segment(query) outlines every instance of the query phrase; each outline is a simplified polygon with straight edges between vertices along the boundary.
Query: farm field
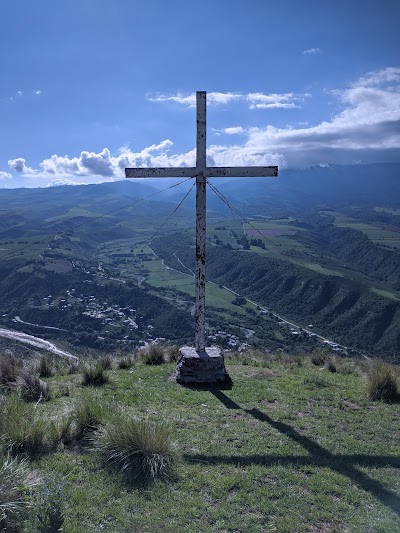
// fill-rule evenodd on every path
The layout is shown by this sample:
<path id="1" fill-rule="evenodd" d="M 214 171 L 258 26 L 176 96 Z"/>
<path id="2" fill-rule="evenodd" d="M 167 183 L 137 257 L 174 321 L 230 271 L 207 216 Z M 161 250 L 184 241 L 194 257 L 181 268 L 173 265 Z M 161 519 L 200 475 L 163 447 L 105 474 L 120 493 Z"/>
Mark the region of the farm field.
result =
<path id="1" fill-rule="evenodd" d="M 364 223 L 335 211 L 322 211 L 320 212 L 335 217 L 334 225 L 338 227 L 348 227 L 363 232 L 373 243 L 389 246 L 393 248 L 400 248 L 400 231 L 398 232 L 379 227 L 372 224 Z"/>

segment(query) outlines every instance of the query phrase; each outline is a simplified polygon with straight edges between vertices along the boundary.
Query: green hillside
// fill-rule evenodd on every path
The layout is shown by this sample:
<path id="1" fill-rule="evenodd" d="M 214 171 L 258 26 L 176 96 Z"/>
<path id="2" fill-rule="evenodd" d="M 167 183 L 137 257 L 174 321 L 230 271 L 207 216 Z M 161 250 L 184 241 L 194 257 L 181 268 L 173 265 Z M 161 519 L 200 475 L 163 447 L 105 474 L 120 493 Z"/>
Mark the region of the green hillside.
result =
<path id="1" fill-rule="evenodd" d="M 398 530 L 400 508 L 398 416 L 398 405 L 369 400 L 367 389 L 367 375 L 371 368 L 364 362 L 322 361 L 318 367 L 308 359 L 260 354 L 229 360 L 227 366 L 232 382 L 221 388 L 196 389 L 184 388 L 170 379 L 174 365 L 147 366 L 139 361 L 125 370 L 118 369 L 121 359 L 113 360 L 111 369 L 104 371 L 108 382 L 98 387 L 82 387 L 82 369 L 76 373 L 61 372 L 45 380 L 50 388 L 50 400 L 34 404 L 0 395 L 0 446 L 4 455 L 9 448 L 13 456 L 26 457 L 20 488 L 12 493 L 15 499 L 32 505 L 20 508 L 20 524 L 25 512 L 27 531 L 52 531 L 59 527 L 69 533 L 100 530 L 109 533 L 169 531 L 210 532 L 214 531 L 275 532 L 347 531 L 356 532 L 375 531 L 391 533 Z M 127 425 L 129 420 L 144 420 L 168 439 L 173 461 L 165 477 L 155 479 L 135 478 L 139 471 L 121 473 L 102 456 L 96 445 L 104 429 L 122 416 Z M 22 484 L 34 479 L 36 484 L 24 493 Z M 12 415 L 17 426 L 7 425 L 7 417 Z M 114 428 L 117 434 L 123 431 L 122 423 Z M 5 475 L 0 469 L 0 489 Z M 7 492 L 0 499 L 7 504 Z M 34 427 L 36 446 L 31 436 Z"/>

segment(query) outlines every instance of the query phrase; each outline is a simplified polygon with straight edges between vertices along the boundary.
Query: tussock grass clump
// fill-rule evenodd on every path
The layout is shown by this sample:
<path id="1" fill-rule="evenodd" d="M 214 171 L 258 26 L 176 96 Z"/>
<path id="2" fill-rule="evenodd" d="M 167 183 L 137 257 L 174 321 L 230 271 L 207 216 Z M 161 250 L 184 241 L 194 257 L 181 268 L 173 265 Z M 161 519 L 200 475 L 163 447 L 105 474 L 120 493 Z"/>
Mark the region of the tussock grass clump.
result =
<path id="1" fill-rule="evenodd" d="M 27 498 L 28 490 L 33 486 L 33 482 L 27 481 L 27 473 L 25 461 L 19 461 L 8 456 L 0 458 L 0 531 L 15 532 L 22 531 L 24 519 L 26 518 L 29 508 L 29 502 Z"/>
<path id="2" fill-rule="evenodd" d="M 358 376 L 362 374 L 362 372 L 358 365 L 358 364 L 353 361 L 348 361 L 338 360 L 337 363 L 337 373 L 344 375 L 351 375 Z"/>
<path id="3" fill-rule="evenodd" d="M 55 444 L 55 436 L 49 423 L 38 416 L 37 412 L 33 404 L 27 404 L 14 393 L 3 398 L 0 404 L 0 443 L 13 455 L 23 454 L 30 457 L 34 457 L 44 452 Z"/>
<path id="4" fill-rule="evenodd" d="M 75 438 L 80 439 L 86 437 L 101 425 L 107 417 L 110 411 L 109 406 L 99 401 L 98 398 L 91 396 L 87 396 L 79 401 L 75 406 L 71 418 L 75 426 Z"/>
<path id="5" fill-rule="evenodd" d="M 68 415 L 70 416 L 65 417 L 58 421 L 56 428 L 56 432 L 55 439 L 58 443 L 62 443 L 66 444 L 70 443 L 74 440 L 76 435 L 76 431 L 73 424 L 73 419 L 72 415 Z"/>
<path id="6" fill-rule="evenodd" d="M 120 412 L 116 416 L 97 431 L 94 440 L 95 448 L 102 453 L 107 462 L 134 479 L 145 480 L 151 480 L 167 477 L 171 469 L 176 456 L 176 448 L 171 438 L 169 429 L 165 424 L 147 419 L 136 420 L 131 415 Z"/>
<path id="7" fill-rule="evenodd" d="M 63 531 L 66 494 L 66 482 L 62 475 L 58 474 L 53 474 L 44 479 L 40 486 L 35 491 L 33 497 L 33 504 L 36 510 L 35 514 L 31 513 L 29 521 L 31 529 L 28 530 L 42 533 L 49 532 L 49 533 Z"/>
<path id="8" fill-rule="evenodd" d="M 370 399 L 375 400 L 382 400 L 389 403 L 399 400 L 400 395 L 399 394 L 397 380 L 394 372 L 390 365 L 380 362 L 374 365 L 373 365 L 369 373 L 368 380 L 368 391 Z"/>
<path id="9" fill-rule="evenodd" d="M 327 358 L 325 353 L 319 352 L 320 353 L 316 353 L 311 356 L 311 361 L 313 365 L 318 366 L 324 366 Z"/>
<path id="10" fill-rule="evenodd" d="M 79 370 L 79 362 L 73 361 L 68 363 L 67 373 L 70 375 L 77 373 Z"/>
<path id="11" fill-rule="evenodd" d="M 177 362 L 179 357 L 179 347 L 175 345 L 173 346 L 171 346 L 168 350 L 168 358 L 169 362 Z"/>
<path id="12" fill-rule="evenodd" d="M 127 369 L 131 368 L 134 364 L 135 361 L 133 356 L 131 355 L 127 355 L 118 360 L 118 368 L 121 369 Z"/>
<path id="13" fill-rule="evenodd" d="M 13 356 L 8 354 L 0 356 L 0 387 L 4 388 L 8 388 L 16 381 L 22 366 L 22 362 Z"/>
<path id="14" fill-rule="evenodd" d="M 164 363 L 165 362 L 164 351 L 162 347 L 161 346 L 152 344 L 149 347 L 144 353 L 143 356 L 143 360 L 146 365 L 160 365 Z"/>
<path id="15" fill-rule="evenodd" d="M 43 355 L 40 359 L 37 366 L 36 371 L 39 375 L 39 377 L 43 377 L 47 378 L 52 376 L 55 374 L 55 370 L 54 359 L 51 357 L 47 355 Z"/>
<path id="16" fill-rule="evenodd" d="M 84 368 L 83 371 L 82 381 L 82 385 L 87 386 L 100 386 L 104 384 L 109 382 L 109 378 L 105 373 L 105 369 L 98 363 L 94 365 L 89 365 Z"/>
<path id="17" fill-rule="evenodd" d="M 50 399 L 50 389 L 48 383 L 44 382 L 36 375 L 32 374 L 25 370 L 22 370 L 19 375 L 15 384 L 16 388 L 21 396 L 24 400 L 29 402 L 38 401 L 44 401 Z"/>
<path id="18" fill-rule="evenodd" d="M 99 359 L 98 363 L 103 369 L 104 370 L 111 370 L 112 368 L 112 360 L 111 356 L 107 355 L 108 356 L 104 356 Z"/>
<path id="19" fill-rule="evenodd" d="M 336 373 L 337 371 L 337 365 L 335 360 L 330 358 L 326 361 L 325 365 L 327 370 L 332 373 Z"/>
<path id="20" fill-rule="evenodd" d="M 71 412 L 58 421 L 56 432 L 56 438 L 57 442 L 61 442 L 67 444 L 75 440 L 87 439 L 89 437 L 104 423 L 106 419 L 110 417 L 111 410 L 108 403 L 101 402 L 98 398 L 91 396 L 85 396 L 78 401 Z"/>

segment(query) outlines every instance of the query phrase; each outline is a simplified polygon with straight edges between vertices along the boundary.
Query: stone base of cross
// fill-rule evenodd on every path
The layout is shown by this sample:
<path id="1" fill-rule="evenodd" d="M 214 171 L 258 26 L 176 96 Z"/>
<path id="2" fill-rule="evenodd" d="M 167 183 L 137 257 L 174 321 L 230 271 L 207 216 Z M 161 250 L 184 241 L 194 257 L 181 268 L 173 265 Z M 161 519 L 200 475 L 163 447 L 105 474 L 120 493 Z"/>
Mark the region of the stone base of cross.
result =
<path id="1" fill-rule="evenodd" d="M 205 269 L 206 247 L 206 186 L 207 178 L 214 177 L 269 177 L 278 175 L 278 166 L 256 167 L 207 167 L 206 162 L 206 91 L 198 91 L 196 95 L 197 119 L 196 167 L 133 168 L 124 169 L 127 178 L 179 177 L 184 178 L 192 177 L 196 178 L 196 261 L 195 284 L 195 348 L 187 346 L 180 349 L 180 354 L 177 365 L 177 381 L 185 383 L 212 383 L 224 380 L 226 374 L 223 355 L 219 347 L 206 347 L 205 330 Z"/>

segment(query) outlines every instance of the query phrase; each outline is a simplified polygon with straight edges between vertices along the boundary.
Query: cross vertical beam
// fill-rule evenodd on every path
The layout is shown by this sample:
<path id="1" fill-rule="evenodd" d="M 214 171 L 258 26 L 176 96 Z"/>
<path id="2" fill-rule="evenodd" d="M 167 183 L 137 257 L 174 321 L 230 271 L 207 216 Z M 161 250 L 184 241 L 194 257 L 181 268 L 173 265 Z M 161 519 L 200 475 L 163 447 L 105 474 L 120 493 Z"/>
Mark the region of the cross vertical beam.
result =
<path id="1" fill-rule="evenodd" d="M 206 247 L 206 177 L 205 173 L 206 167 L 206 94 L 203 90 L 196 93 L 197 115 L 196 172 L 196 265 L 195 288 L 195 348 L 197 352 L 205 352 L 205 269 Z"/>

